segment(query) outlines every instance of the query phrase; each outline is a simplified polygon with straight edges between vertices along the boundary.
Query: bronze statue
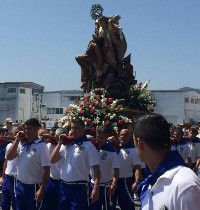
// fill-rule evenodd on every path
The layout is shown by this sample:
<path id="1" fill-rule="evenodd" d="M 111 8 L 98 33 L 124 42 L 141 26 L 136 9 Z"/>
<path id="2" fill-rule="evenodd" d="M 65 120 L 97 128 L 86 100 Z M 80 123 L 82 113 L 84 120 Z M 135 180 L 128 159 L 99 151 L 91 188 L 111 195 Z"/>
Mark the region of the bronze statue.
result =
<path id="1" fill-rule="evenodd" d="M 92 39 L 89 44 L 85 54 L 76 56 L 77 61 L 81 67 L 81 79 L 83 92 L 90 92 L 91 88 L 102 88 L 106 89 L 108 93 L 113 97 L 117 98 L 122 95 L 126 93 L 130 86 L 137 83 L 133 74 L 133 67 L 130 63 L 131 54 L 124 58 L 127 49 L 127 45 L 126 40 L 121 27 L 119 27 L 119 19 L 122 18 L 118 15 L 108 17 L 102 16 L 103 9 L 100 4 L 92 5 L 91 15 L 94 20 L 95 18 L 95 31 Z"/>

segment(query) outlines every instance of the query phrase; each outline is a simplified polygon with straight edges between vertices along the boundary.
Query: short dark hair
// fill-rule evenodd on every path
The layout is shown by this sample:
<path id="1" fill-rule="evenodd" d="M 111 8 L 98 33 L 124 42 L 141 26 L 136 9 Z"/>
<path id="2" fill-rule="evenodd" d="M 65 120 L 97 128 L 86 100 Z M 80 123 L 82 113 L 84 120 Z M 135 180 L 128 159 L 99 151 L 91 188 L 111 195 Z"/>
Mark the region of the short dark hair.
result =
<path id="1" fill-rule="evenodd" d="M 171 148 L 171 144 L 169 126 L 167 120 L 162 116 L 158 114 L 149 114 L 141 117 L 135 122 L 134 127 L 134 134 L 135 138 L 141 138 L 150 148 L 155 150 L 164 149 L 169 149 Z"/>
<path id="2" fill-rule="evenodd" d="M 112 131 L 113 130 L 109 127 L 101 125 L 102 126 L 97 127 L 96 131 L 97 133 L 101 133 L 110 134 Z"/>
<path id="3" fill-rule="evenodd" d="M 75 124 L 78 123 L 83 127 L 85 127 L 85 125 L 83 121 L 84 120 L 79 119 L 81 118 L 75 118 L 77 119 L 73 119 L 72 122 L 73 123 Z"/>
<path id="4" fill-rule="evenodd" d="M 173 131 L 176 132 L 177 134 L 181 134 L 179 135 L 183 136 L 183 132 L 181 128 L 177 128 Z"/>
<path id="5" fill-rule="evenodd" d="M 189 129 L 189 132 L 196 133 L 194 134 L 198 135 L 198 130 L 196 128 L 192 127 Z"/>
<path id="6" fill-rule="evenodd" d="M 32 118 L 28 119 L 25 123 L 25 125 L 30 125 L 36 127 L 38 127 L 39 129 L 40 125 L 39 121 L 35 118 Z"/>

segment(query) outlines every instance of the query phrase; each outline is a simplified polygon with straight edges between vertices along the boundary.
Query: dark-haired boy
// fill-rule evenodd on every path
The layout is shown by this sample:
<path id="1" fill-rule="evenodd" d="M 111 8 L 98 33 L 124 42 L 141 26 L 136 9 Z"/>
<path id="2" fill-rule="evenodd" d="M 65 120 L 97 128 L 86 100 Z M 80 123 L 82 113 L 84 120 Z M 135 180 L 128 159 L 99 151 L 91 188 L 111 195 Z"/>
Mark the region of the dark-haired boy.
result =
<path id="1" fill-rule="evenodd" d="M 113 196 L 115 192 L 119 175 L 119 164 L 116 151 L 113 147 L 112 141 L 108 141 L 108 137 L 110 136 L 111 132 L 111 131 L 108 127 L 102 126 L 97 127 L 96 136 L 98 143 L 98 153 L 101 175 L 99 187 L 100 194 L 99 196 L 99 200 L 94 203 L 91 204 L 91 210 L 99 210 L 104 209 L 111 210 L 115 210 L 115 201 Z M 90 184 L 92 190 L 94 186 L 94 171 L 91 169 L 90 173 L 92 178 Z"/>
<path id="2" fill-rule="evenodd" d="M 138 156 L 135 148 L 131 141 L 132 140 L 130 131 L 127 129 L 122 129 L 120 132 L 120 141 L 121 145 L 118 150 L 118 157 L 120 169 L 118 184 L 115 195 L 119 205 L 122 210 L 131 210 L 135 209 L 134 198 L 133 200 L 132 193 L 136 191 L 138 183 L 140 182 L 141 176 L 141 167 L 140 169 L 141 162 Z M 133 174 L 133 168 L 135 173 L 135 174 Z M 134 178 L 133 175 L 135 176 Z"/>
<path id="3" fill-rule="evenodd" d="M 150 171 L 150 175 L 139 185 L 141 186 L 143 185 L 141 196 L 141 210 L 158 209 L 177 209 L 186 210 L 191 208 L 195 210 L 199 209 L 200 203 L 199 195 L 200 193 L 200 182 L 198 178 L 190 168 L 185 167 L 185 163 L 180 155 L 177 150 L 171 152 L 171 144 L 169 128 L 168 124 L 164 117 L 160 115 L 156 115 L 150 114 L 142 117 L 135 123 L 134 130 L 134 143 L 138 154 L 141 160 L 147 164 Z"/>
<path id="4" fill-rule="evenodd" d="M 200 140 L 197 136 L 198 132 L 195 128 L 191 127 L 193 128 L 190 128 L 188 134 L 188 138 L 189 138 L 187 142 L 189 146 L 191 152 L 192 164 L 191 169 L 193 169 L 195 173 L 196 172 L 198 171 L 198 168 L 200 164 Z"/>
<path id="5" fill-rule="evenodd" d="M 24 132 L 19 132 L 14 142 L 8 151 L 7 155 L 7 159 L 11 160 L 18 157 L 18 161 L 17 176 L 18 181 L 16 189 L 16 202 L 17 210 L 33 210 L 40 209 L 41 207 L 45 189 L 47 183 L 50 175 L 50 157 L 48 149 L 46 143 L 43 142 L 44 139 L 38 138 L 38 132 L 40 125 L 38 119 L 32 118 L 25 122 L 25 134 L 28 141 L 23 143 L 24 137 Z"/>

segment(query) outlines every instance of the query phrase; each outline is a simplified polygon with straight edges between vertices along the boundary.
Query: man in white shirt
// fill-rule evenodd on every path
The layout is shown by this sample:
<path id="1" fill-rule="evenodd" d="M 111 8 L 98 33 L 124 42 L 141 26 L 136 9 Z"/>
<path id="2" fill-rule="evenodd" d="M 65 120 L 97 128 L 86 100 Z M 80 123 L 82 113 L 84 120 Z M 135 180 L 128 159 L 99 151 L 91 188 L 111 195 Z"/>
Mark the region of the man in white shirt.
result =
<path id="1" fill-rule="evenodd" d="M 100 167 L 101 175 L 99 187 L 100 194 L 99 196 L 99 200 L 94 203 L 91 204 L 91 210 L 100 210 L 102 209 L 113 210 L 115 209 L 115 201 L 113 196 L 117 185 L 117 181 L 119 176 L 119 164 L 116 150 L 113 147 L 113 145 L 111 141 L 107 141 L 111 133 L 111 130 L 107 127 L 103 126 L 99 126 L 96 131 L 96 136 L 98 143 L 98 148 L 97 148 L 100 164 L 99 162 Z M 91 168 L 91 182 L 90 184 L 92 190 L 94 186 L 94 172 Z"/>
<path id="2" fill-rule="evenodd" d="M 16 178 L 17 174 L 18 157 L 12 160 L 7 160 L 6 158 L 7 152 L 11 146 L 12 144 L 13 143 L 9 143 L 6 148 L 5 159 L 5 161 L 3 167 L 3 171 L 2 178 L 1 182 L 3 182 L 2 187 L 2 200 L 1 204 L 2 210 L 5 210 L 10 209 L 11 205 L 13 210 L 17 210 L 16 209 L 15 192 L 17 180 Z M 22 126 L 19 125 L 19 126 L 13 128 L 12 134 L 13 138 L 16 136 L 19 131 L 23 131 L 24 130 Z"/>
<path id="3" fill-rule="evenodd" d="M 18 181 L 16 189 L 16 200 L 17 210 L 36 210 L 41 208 L 42 202 L 46 185 L 48 181 L 50 174 L 50 157 L 48 149 L 46 143 L 44 143 L 42 139 L 38 138 L 38 132 L 40 125 L 38 119 L 32 118 L 25 122 L 25 134 L 28 141 L 26 142 L 20 142 L 24 140 L 24 132 L 19 132 L 14 142 L 8 151 L 7 156 L 7 160 L 12 160 L 18 156 L 18 160 L 17 177 Z"/>
<path id="4" fill-rule="evenodd" d="M 55 163 L 51 163 L 50 176 L 50 178 L 47 185 L 45 190 L 44 201 L 44 210 L 55 210 L 59 209 L 60 195 L 60 179 L 61 167 L 64 161 L 63 157 L 62 159 Z M 47 145 L 50 155 L 57 145 L 59 140 L 59 136 L 62 134 L 68 134 L 68 131 L 64 128 L 58 128 L 56 130 L 54 138 L 50 139 L 49 138 L 49 142 Z"/>
<path id="5" fill-rule="evenodd" d="M 97 152 L 93 144 L 89 142 L 84 133 L 85 131 L 85 126 L 83 121 L 79 119 L 74 119 L 71 124 L 71 130 L 73 137 L 73 142 L 68 145 L 63 145 L 63 141 L 65 134 L 60 136 L 58 144 L 55 148 L 51 154 L 51 162 L 55 163 L 64 157 L 64 162 L 61 168 L 61 192 L 60 209 L 63 210 L 67 209 L 76 210 L 85 210 L 87 205 L 87 184 L 89 181 L 89 175 L 90 167 L 92 167 L 94 171 L 94 188 L 91 194 L 91 201 L 96 202 L 99 197 L 99 181 L 100 177 L 99 160 Z"/>
<path id="6" fill-rule="evenodd" d="M 174 150 L 174 149 L 178 150 L 178 151 L 182 157 L 185 162 L 187 162 L 188 167 L 191 168 L 192 164 L 191 156 L 191 152 L 189 147 L 188 145 L 183 138 L 183 132 L 180 128 L 176 128 L 174 131 L 172 145 L 172 149 L 170 150 Z"/>
<path id="7" fill-rule="evenodd" d="M 191 153 L 192 163 L 192 167 L 191 167 L 194 171 L 195 172 L 199 171 L 198 170 L 198 168 L 200 164 L 200 139 L 197 137 L 198 131 L 194 128 L 193 127 L 189 129 L 188 136 L 188 140 L 187 142 L 189 146 Z"/>
<path id="8" fill-rule="evenodd" d="M 141 176 L 141 170 L 140 168 L 141 162 L 138 156 L 135 148 L 131 141 L 131 134 L 129 130 L 128 129 L 124 129 L 120 131 L 120 141 L 121 145 L 118 150 L 118 157 L 120 169 L 118 184 L 116 191 L 116 198 L 121 209 L 124 210 L 131 210 L 135 209 L 134 200 L 132 194 L 136 191 L 138 183 L 140 182 Z M 135 178 L 134 180 L 133 173 L 133 169 L 135 169 Z"/>
<path id="9" fill-rule="evenodd" d="M 165 118 L 160 115 L 156 114 L 148 114 L 138 119 L 134 126 L 134 141 L 135 147 L 139 156 L 141 160 L 147 164 L 150 172 L 149 176 L 139 185 L 143 186 L 143 187 L 140 199 L 141 199 L 141 210 L 167 209 L 171 210 L 173 209 L 186 210 L 190 209 L 194 210 L 198 210 L 200 205 L 200 201 L 199 197 L 200 193 L 200 181 L 193 171 L 187 167 L 183 166 L 186 164 L 180 155 L 177 150 L 173 151 L 170 151 L 171 147 L 170 133 L 168 123 Z"/>

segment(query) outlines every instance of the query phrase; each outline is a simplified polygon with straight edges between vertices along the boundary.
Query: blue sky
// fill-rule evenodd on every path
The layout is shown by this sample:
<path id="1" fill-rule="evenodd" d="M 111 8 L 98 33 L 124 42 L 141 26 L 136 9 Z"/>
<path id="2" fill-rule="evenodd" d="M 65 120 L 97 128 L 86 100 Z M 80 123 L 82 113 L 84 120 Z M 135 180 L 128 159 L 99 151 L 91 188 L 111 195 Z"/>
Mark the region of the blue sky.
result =
<path id="1" fill-rule="evenodd" d="M 31 81 L 45 86 L 45 91 L 60 90 L 79 89 L 81 84 L 80 79 L 80 68 L 75 60 L 75 56 L 79 54 L 84 54 L 94 31 L 94 20 L 91 19 L 90 14 L 91 5 L 98 3 L 104 8 L 104 15 L 107 16 L 118 14 L 121 16 L 120 24 L 126 37 L 128 45 L 127 54 L 132 53 L 132 64 L 136 73 L 136 80 L 144 82 L 151 78 L 150 89 L 176 89 L 185 86 L 189 86 L 195 88 L 200 88 L 200 1 L 195 0 L 98 0 L 20 0 L 0 0 L 0 71 L 1 73 L 0 82 Z"/>

